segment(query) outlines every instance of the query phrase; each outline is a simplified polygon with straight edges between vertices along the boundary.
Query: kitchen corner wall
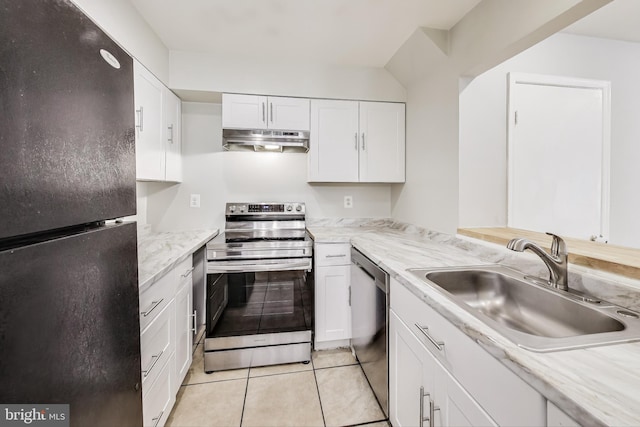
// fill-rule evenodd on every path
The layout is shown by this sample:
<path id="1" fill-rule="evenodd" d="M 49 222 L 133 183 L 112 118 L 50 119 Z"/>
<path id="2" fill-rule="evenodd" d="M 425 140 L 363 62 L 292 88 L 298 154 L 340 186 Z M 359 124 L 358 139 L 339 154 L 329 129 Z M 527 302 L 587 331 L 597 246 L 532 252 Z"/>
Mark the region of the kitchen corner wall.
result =
<path id="1" fill-rule="evenodd" d="M 224 228 L 224 206 L 226 202 L 259 201 L 300 201 L 306 203 L 308 218 L 333 217 L 389 217 L 391 213 L 390 184 L 307 184 L 307 155 L 298 153 L 275 153 L 227 152 L 222 150 L 221 104 L 184 102 L 182 107 L 183 133 L 183 182 L 179 184 L 155 183 L 138 183 L 140 194 L 146 194 L 146 220 L 156 230 L 180 230 L 210 228 Z M 201 208 L 189 208 L 190 194 L 201 194 Z M 346 194 L 352 196 L 354 207 L 350 209 L 343 208 L 343 198 Z M 139 215 L 142 213 L 139 200 Z"/>
<path id="2" fill-rule="evenodd" d="M 394 72 L 400 82 L 407 76 L 416 78 L 405 82 L 407 93 L 406 109 L 407 113 L 406 134 L 407 184 L 392 186 L 392 217 L 397 220 L 412 223 L 429 229 L 454 234 L 458 225 L 459 195 L 459 87 L 460 77 L 474 77 L 542 40 L 611 1 L 607 0 L 591 0 L 587 1 L 523 0 L 517 2 L 502 0 L 483 0 L 447 33 L 448 43 L 446 55 L 432 55 L 427 58 L 431 62 L 416 73 L 414 67 L 422 63 L 413 56 L 426 53 L 407 47 L 414 55 L 397 55 L 385 67 Z"/>

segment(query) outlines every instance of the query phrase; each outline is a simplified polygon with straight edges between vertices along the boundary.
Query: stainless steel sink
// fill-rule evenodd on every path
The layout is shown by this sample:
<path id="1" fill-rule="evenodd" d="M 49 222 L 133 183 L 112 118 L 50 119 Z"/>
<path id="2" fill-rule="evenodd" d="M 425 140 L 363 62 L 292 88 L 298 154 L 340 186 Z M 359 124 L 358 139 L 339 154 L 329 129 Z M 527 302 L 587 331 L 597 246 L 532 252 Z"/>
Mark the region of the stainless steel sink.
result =
<path id="1" fill-rule="evenodd" d="M 540 283 L 539 279 L 530 278 L 517 271 L 501 266 L 484 266 L 442 269 L 413 269 L 408 271 L 440 289 L 458 305 L 520 346 L 533 351 L 554 351 L 609 344 L 640 341 L 640 321 L 638 313 L 580 294 L 557 290 Z"/>

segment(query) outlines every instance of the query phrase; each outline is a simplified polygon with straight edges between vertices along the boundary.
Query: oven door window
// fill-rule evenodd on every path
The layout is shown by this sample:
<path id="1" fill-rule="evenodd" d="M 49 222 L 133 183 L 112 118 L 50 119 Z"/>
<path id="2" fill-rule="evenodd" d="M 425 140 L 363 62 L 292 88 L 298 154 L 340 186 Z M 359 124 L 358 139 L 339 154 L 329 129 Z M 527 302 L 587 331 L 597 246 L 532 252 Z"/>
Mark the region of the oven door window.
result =
<path id="1" fill-rule="evenodd" d="M 223 337 L 301 331 L 311 329 L 312 298 L 311 291 L 305 271 L 279 271 L 277 272 L 227 273 L 228 293 L 228 303 L 215 327 L 206 334 L 210 337 Z"/>

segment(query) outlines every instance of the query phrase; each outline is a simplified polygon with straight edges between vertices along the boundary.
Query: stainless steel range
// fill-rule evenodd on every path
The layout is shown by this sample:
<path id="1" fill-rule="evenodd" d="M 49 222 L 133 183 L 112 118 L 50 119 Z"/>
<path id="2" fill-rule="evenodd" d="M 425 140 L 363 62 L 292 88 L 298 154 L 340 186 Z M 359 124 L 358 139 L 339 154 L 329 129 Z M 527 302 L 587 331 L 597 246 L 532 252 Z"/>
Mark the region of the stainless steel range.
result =
<path id="1" fill-rule="evenodd" d="M 205 340 L 205 372 L 265 365 L 310 361 L 311 355 L 313 307 L 312 241 L 306 232 L 305 203 L 227 203 L 225 231 L 207 244 L 207 332 Z"/>

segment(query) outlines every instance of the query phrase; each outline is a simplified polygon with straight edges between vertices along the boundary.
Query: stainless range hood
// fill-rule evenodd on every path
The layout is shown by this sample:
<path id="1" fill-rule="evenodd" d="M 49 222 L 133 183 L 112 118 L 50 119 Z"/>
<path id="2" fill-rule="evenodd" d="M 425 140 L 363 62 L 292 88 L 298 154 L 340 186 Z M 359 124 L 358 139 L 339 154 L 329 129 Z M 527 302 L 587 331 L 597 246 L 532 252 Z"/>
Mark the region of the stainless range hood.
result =
<path id="1" fill-rule="evenodd" d="M 309 149 L 309 131 L 286 131 L 262 130 L 223 129 L 223 148 L 227 150 L 288 152 L 306 153 Z"/>

